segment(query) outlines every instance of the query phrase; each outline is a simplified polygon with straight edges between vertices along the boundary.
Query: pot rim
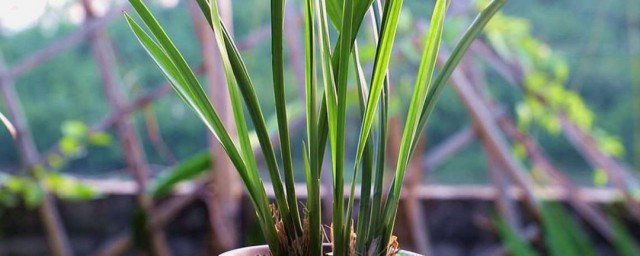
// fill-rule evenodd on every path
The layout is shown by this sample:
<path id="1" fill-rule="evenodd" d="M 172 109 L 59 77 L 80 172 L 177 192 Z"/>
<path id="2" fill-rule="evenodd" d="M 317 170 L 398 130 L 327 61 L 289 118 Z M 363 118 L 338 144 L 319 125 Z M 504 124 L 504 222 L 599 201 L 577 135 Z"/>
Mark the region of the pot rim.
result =
<path id="1" fill-rule="evenodd" d="M 257 245 L 251 246 L 243 247 L 227 251 L 218 256 L 238 256 L 245 255 L 250 256 L 248 255 L 255 256 L 265 256 L 272 255 L 267 245 Z M 423 255 L 413 252 L 404 250 L 400 250 L 397 255 L 408 256 L 421 256 Z M 323 246 L 329 246 L 332 244 L 324 243 Z M 248 254 L 250 253 L 257 253 L 255 254 Z"/>

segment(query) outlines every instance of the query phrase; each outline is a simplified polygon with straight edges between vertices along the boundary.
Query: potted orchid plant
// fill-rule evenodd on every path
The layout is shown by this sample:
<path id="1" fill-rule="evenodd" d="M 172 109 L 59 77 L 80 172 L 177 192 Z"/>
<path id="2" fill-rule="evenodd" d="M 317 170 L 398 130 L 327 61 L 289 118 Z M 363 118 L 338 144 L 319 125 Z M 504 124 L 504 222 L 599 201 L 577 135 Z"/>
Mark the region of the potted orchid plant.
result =
<path id="1" fill-rule="evenodd" d="M 238 138 L 231 137 L 191 68 L 153 15 L 141 0 L 129 0 L 141 20 L 141 24 L 125 13 L 125 17 L 136 37 L 177 93 L 215 135 L 229 157 L 242 180 L 268 246 L 235 250 L 224 255 L 393 255 L 399 253 L 398 243 L 392 234 L 406 170 L 419 138 L 438 97 L 450 76 L 473 40 L 497 11 L 505 4 L 506 0 L 493 0 L 482 10 L 457 43 L 447 60 L 436 73 L 436 63 L 445 21 L 445 15 L 451 0 L 435 0 L 428 32 L 424 39 L 424 47 L 405 121 L 396 165 L 391 167 L 386 155 L 389 96 L 388 70 L 403 0 L 350 0 L 304 0 L 305 90 L 306 138 L 302 145 L 304 169 L 308 197 L 303 212 L 296 196 L 293 164 L 285 94 L 283 37 L 284 0 L 271 0 L 271 38 L 273 85 L 280 143 L 281 167 L 269 137 L 264 113 L 243 59 L 232 37 L 221 20 L 216 0 L 196 0 L 214 33 L 226 76 Z M 360 113 L 358 138 L 353 165 L 346 162 L 347 111 L 351 98 L 347 96 L 348 88 L 355 88 L 358 93 L 358 106 Z M 358 50 L 358 36 L 367 15 L 372 15 L 373 44 L 376 49 L 371 70 L 365 71 Z M 273 203 L 269 200 L 253 153 L 248 126 L 249 119 L 253 124 L 275 195 Z M 333 200 L 331 209 L 321 208 L 320 179 L 324 157 L 330 158 Z M 394 169 L 390 188 L 385 189 L 383 180 L 385 169 Z M 332 223 L 321 223 L 321 211 L 332 211 Z M 360 182 L 358 204 L 356 198 L 356 181 Z M 344 181 L 347 174 L 353 178 L 350 182 Z"/>

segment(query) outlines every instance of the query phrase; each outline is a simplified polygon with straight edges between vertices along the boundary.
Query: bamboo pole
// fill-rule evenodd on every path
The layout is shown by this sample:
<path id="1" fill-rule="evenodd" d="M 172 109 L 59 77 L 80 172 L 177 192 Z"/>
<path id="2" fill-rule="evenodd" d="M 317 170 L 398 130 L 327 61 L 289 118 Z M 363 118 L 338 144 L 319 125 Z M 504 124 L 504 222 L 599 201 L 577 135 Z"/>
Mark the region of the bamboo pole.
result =
<path id="1" fill-rule="evenodd" d="M 416 197 L 420 200 L 433 200 L 437 201 L 444 200 L 463 200 L 494 201 L 498 194 L 497 190 L 493 186 L 487 185 L 451 185 L 429 184 L 422 184 L 416 187 Z M 590 204 L 600 204 L 604 205 L 624 202 L 621 193 L 618 189 L 611 187 L 595 187 L 577 186 L 575 193 L 577 198 Z M 117 180 L 81 179 L 82 182 L 90 185 L 103 194 L 124 195 L 133 195 L 136 191 L 135 181 Z M 533 192 L 537 198 L 543 201 L 555 201 L 568 202 L 569 196 L 565 188 L 556 184 L 549 184 L 536 187 Z M 201 181 L 187 181 L 171 195 L 178 197 L 188 195 L 199 190 Z M 507 195 L 517 201 L 523 201 L 523 190 L 516 185 L 510 185 L 506 191 Z M 300 190 L 296 195 L 304 201 L 307 197 L 304 183 L 296 183 L 295 187 Z M 324 196 L 330 193 L 330 188 L 322 188 L 320 196 Z M 267 196 L 272 199 L 274 195 L 272 190 L 266 189 Z M 359 192 L 356 190 L 355 198 L 359 198 Z M 400 198 L 405 198 L 407 193 L 402 193 Z M 265 187 L 272 185 L 268 182 L 265 182 Z M 359 189 L 359 185 L 356 185 L 356 189 Z M 162 204 L 157 208 L 162 208 Z"/>
<path id="2" fill-rule="evenodd" d="M 157 119 L 156 115 L 152 107 L 147 106 L 147 107 L 142 108 L 148 138 L 156 152 L 163 158 L 165 164 L 170 165 L 174 165 L 178 163 L 173 153 L 162 137 L 159 125 Z"/>
<path id="3" fill-rule="evenodd" d="M 128 9 L 128 4 L 124 4 L 112 9 L 102 17 L 96 18 L 86 22 L 79 28 L 73 32 L 58 39 L 50 43 L 45 47 L 38 50 L 23 58 L 10 68 L 6 73 L 11 77 L 17 77 L 23 74 L 49 59 L 74 46 L 86 39 L 95 31 L 101 29 L 117 18 L 121 18 L 122 12 Z"/>
<path id="4" fill-rule="evenodd" d="M 485 154 L 487 155 L 488 167 L 488 172 L 494 186 L 498 190 L 495 202 L 499 213 L 514 230 L 516 234 L 522 237 L 523 232 L 522 229 L 522 220 L 515 200 L 508 196 L 508 189 L 510 186 L 510 181 L 507 176 L 504 175 L 506 171 L 501 166 L 496 156 L 490 151 L 485 149 Z M 483 146 L 488 147 L 484 141 L 483 139 Z"/>
<path id="5" fill-rule="evenodd" d="M 418 142 L 415 149 L 414 156 L 409 163 L 409 169 L 405 180 L 406 196 L 402 205 L 407 216 L 406 223 L 410 232 L 412 242 L 417 252 L 423 255 L 434 255 L 433 252 L 429 236 L 427 223 L 425 220 L 425 212 L 422 205 L 422 201 L 417 198 L 416 193 L 416 189 L 421 185 L 425 175 L 425 172 L 430 170 L 422 168 L 422 157 L 424 154 L 426 140 L 423 135 Z"/>
<path id="6" fill-rule="evenodd" d="M 11 119 L 15 127 L 15 138 L 21 160 L 21 164 L 29 173 L 39 158 L 39 154 L 32 134 L 30 130 L 18 95 L 14 88 L 13 79 L 9 76 L 8 70 L 1 51 L 0 54 L 0 92 L 5 103 L 7 110 L 8 118 Z M 66 232 L 63 224 L 59 216 L 55 198 L 46 191 L 38 208 L 39 214 L 44 226 L 47 238 L 51 251 L 54 256 L 68 256 L 73 255 L 72 249 Z"/>
<path id="7" fill-rule="evenodd" d="M 157 207 L 150 216 L 147 224 L 149 229 L 161 229 L 179 213 L 185 208 L 198 200 L 200 193 L 207 188 L 208 184 L 205 182 L 201 182 L 196 185 L 197 189 L 186 195 L 177 196 Z M 127 232 L 123 232 L 109 241 L 98 249 L 93 255 L 100 256 L 110 256 L 123 255 L 131 245 L 131 235 Z"/>
<path id="8" fill-rule="evenodd" d="M 568 196 L 568 202 L 581 217 L 601 234 L 610 242 L 614 242 L 614 234 L 610 224 L 606 217 L 596 208 L 580 199 L 576 193 L 578 186 L 573 183 L 564 173 L 554 166 L 544 153 L 542 149 L 534 139 L 530 135 L 522 133 L 508 116 L 504 114 L 505 111 L 489 98 L 487 85 L 485 84 L 486 79 L 480 69 L 478 63 L 465 63 L 464 67 L 468 70 L 468 74 L 474 77 L 471 79 L 477 86 L 478 94 L 483 96 L 484 101 L 492 110 L 497 115 L 494 115 L 498 124 L 505 134 L 513 140 L 520 142 L 525 148 L 528 156 L 535 166 L 546 172 L 551 178 L 552 183 L 556 184 L 565 189 L 565 192 Z M 519 225 L 510 224 L 514 227 L 518 227 Z M 495 180 L 501 177 L 494 177 Z"/>
<path id="9" fill-rule="evenodd" d="M 169 83 L 163 82 L 153 87 L 154 89 L 137 97 L 120 109 L 114 109 L 97 122 L 90 126 L 90 132 L 98 132 L 106 130 L 115 124 L 117 120 L 121 119 L 123 116 L 130 115 L 136 111 L 144 108 L 173 90 Z M 251 33 L 239 43 L 239 50 L 245 50 L 251 48 L 256 44 L 255 41 L 258 41 L 270 34 L 268 33 L 264 33 L 265 26 L 251 32 Z M 58 142 L 57 144 L 48 149 L 44 157 L 42 155 L 35 164 L 46 164 L 47 160 L 46 156 L 54 154 L 63 159 L 66 157 L 59 151 L 60 146 Z M 201 65 L 193 68 L 195 74 L 198 75 L 202 73 L 204 68 Z"/>
<path id="10" fill-rule="evenodd" d="M 456 132 L 452 135 L 439 144 L 431 148 L 422 159 L 422 164 L 425 169 L 432 169 L 453 155 L 461 150 L 471 142 L 476 136 L 475 130 L 471 127 L 466 127 Z"/>
<path id="11" fill-rule="evenodd" d="M 552 164 L 536 141 L 528 135 L 518 130 L 513 121 L 506 117 L 500 117 L 499 124 L 508 136 L 520 142 L 525 148 L 529 157 L 534 163 L 538 167 L 547 172 L 560 187 L 564 188 L 569 203 L 584 220 L 588 223 L 610 242 L 614 242 L 615 236 L 611 225 L 604 214 L 595 207 L 587 202 L 582 200 L 577 192 L 579 187 L 571 181 L 564 173 Z"/>
<path id="12" fill-rule="evenodd" d="M 507 172 L 506 172 L 515 183 L 522 188 L 525 193 L 525 202 L 530 211 L 537 216 L 539 212 L 539 207 L 538 202 L 532 192 L 535 185 L 530 179 L 526 171 L 522 165 L 511 153 L 507 142 L 503 134 L 499 133 L 499 128 L 493 118 L 493 115 L 481 98 L 474 90 L 471 83 L 465 75 L 459 69 L 453 72 L 450 80 L 453 87 L 470 114 L 472 119 L 477 126 L 478 135 L 486 137 L 486 146 L 489 151 L 494 152 L 497 159 Z M 441 55 L 438 62 L 442 64 L 444 59 Z"/>
<path id="13" fill-rule="evenodd" d="M 480 139 L 483 145 L 488 165 L 488 172 L 493 184 L 499 192 L 499 196 L 496 197 L 496 202 L 497 208 L 500 214 L 513 229 L 520 238 L 524 238 L 524 229 L 517 203 L 511 198 L 507 196 L 507 190 L 510 185 L 511 181 L 507 172 L 501 163 L 495 152 L 491 150 L 490 142 L 487 137 L 481 133 Z M 477 61 L 470 57 L 466 57 L 463 61 L 459 68 L 463 70 L 469 81 L 473 81 L 472 85 L 475 92 L 479 97 L 484 99 L 488 107 L 490 104 L 486 99 L 486 93 L 488 90 L 484 73 L 478 66 Z M 490 110 L 494 113 L 500 113 L 501 111 Z M 476 128 L 479 126 L 476 124 Z"/>
<path id="14" fill-rule="evenodd" d="M 146 157 L 138 137 L 134 126 L 129 115 L 125 115 L 120 119 L 116 120 L 115 126 L 118 134 L 126 163 L 129 170 L 137 182 L 138 186 L 138 200 L 140 205 L 146 213 L 150 213 L 153 206 L 152 200 L 145 194 L 148 184 L 149 168 L 146 161 Z M 97 63 L 101 76 L 103 89 L 107 99 L 112 109 L 119 110 L 123 109 L 127 104 L 127 97 L 117 77 L 115 70 L 117 70 L 117 64 L 115 60 L 115 54 L 109 42 L 109 39 L 102 27 L 91 32 L 89 38 L 94 57 Z M 160 256 L 165 255 L 171 255 L 165 240 L 162 230 L 148 229 L 150 237 L 152 254 Z M 92 7 L 90 0 L 82 0 L 82 4 L 89 21 L 96 17 Z"/>
<path id="15" fill-rule="evenodd" d="M 631 186 L 638 187 L 636 178 L 625 171 L 623 166 L 606 154 L 600 150 L 593 136 L 587 133 L 568 119 L 563 113 L 558 114 L 563 129 L 562 130 L 565 136 L 581 154 L 585 156 L 592 166 L 599 167 L 606 171 L 613 184 L 621 190 L 627 201 L 627 207 L 632 215 L 638 220 L 640 220 L 640 200 L 631 193 Z"/>
<path id="16" fill-rule="evenodd" d="M 621 164 L 601 150 L 598 146 L 593 136 L 589 134 L 570 120 L 561 111 L 557 111 L 555 115 L 560 120 L 563 134 L 584 157 L 592 166 L 602 168 L 611 179 L 613 183 L 623 194 L 626 200 L 626 205 L 630 212 L 636 219 L 640 219 L 640 201 L 632 195 L 630 191 L 632 187 L 639 187 L 640 183 L 637 177 L 629 171 Z M 514 81 L 525 94 L 529 94 L 543 105 L 547 106 L 548 103 L 544 95 L 533 93 L 522 86 L 521 82 L 524 76 L 524 72 L 518 62 L 510 63 L 500 58 L 483 44 L 479 42 L 472 50 L 481 56 L 494 68 L 509 71 L 507 72 L 498 72 L 509 80 Z"/>

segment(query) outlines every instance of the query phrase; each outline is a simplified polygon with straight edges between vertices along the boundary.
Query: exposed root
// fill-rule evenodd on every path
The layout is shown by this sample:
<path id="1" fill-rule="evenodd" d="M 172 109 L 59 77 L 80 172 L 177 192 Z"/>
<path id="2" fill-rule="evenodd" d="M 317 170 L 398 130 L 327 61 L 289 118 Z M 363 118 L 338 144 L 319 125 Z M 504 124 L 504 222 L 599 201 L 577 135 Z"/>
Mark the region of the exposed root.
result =
<path id="1" fill-rule="evenodd" d="M 357 256 L 356 247 L 357 235 L 354 231 L 354 228 L 353 223 L 350 228 L 349 245 L 348 243 L 349 249 L 349 256 Z M 333 223 L 330 227 L 330 240 L 332 248 L 332 251 L 336 250 L 333 246 L 334 237 L 333 236 Z"/>
<path id="2" fill-rule="evenodd" d="M 376 238 L 372 240 L 371 244 L 368 245 L 366 254 L 364 255 L 371 256 L 390 256 L 397 255 L 399 251 L 399 243 L 397 239 L 397 237 L 392 235 L 389 242 L 386 247 L 386 251 L 382 254 L 376 254 L 376 251 L 378 246 L 380 242 L 380 238 Z"/>
<path id="3" fill-rule="evenodd" d="M 391 236 L 389 243 L 387 246 L 387 256 L 389 256 L 396 255 L 399 250 L 399 243 L 396 236 Z"/>
<path id="4" fill-rule="evenodd" d="M 354 228 L 353 223 L 350 228 L 349 247 L 349 255 L 352 256 L 356 256 L 356 240 L 357 236 L 355 232 L 354 233 Z"/>
<path id="5" fill-rule="evenodd" d="M 270 206 L 279 242 L 286 251 L 286 255 L 295 256 L 313 255 L 309 250 L 310 246 L 310 220 L 306 215 L 303 222 L 303 231 L 301 236 L 289 235 L 282 220 L 280 213 L 275 205 L 271 204 Z M 349 243 L 348 242 L 349 250 L 349 256 L 358 256 L 356 249 L 357 234 L 354 231 L 353 223 L 350 228 Z M 386 248 L 386 252 L 385 256 L 392 256 L 397 254 L 399 250 L 399 244 L 396 236 L 392 236 Z M 333 244 L 334 239 L 333 234 L 333 223 L 329 228 L 329 240 L 331 243 L 332 251 L 334 251 Z M 369 248 L 367 255 L 373 255 L 376 246 L 372 245 Z"/>
<path id="6" fill-rule="evenodd" d="M 287 251 L 287 255 L 295 256 L 296 255 L 302 256 L 309 255 L 309 241 L 310 237 L 309 226 L 309 220 L 306 216 L 303 223 L 303 231 L 302 236 L 294 236 L 290 237 L 288 234 L 283 221 L 282 220 L 280 213 L 275 205 L 271 204 L 270 206 L 276 229 L 278 239 L 282 247 Z"/>

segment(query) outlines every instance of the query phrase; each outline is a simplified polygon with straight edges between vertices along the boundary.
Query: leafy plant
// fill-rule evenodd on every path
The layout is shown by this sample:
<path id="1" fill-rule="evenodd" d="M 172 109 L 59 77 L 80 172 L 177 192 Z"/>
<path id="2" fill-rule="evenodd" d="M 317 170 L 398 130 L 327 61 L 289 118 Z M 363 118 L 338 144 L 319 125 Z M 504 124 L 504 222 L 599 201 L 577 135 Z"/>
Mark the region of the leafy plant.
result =
<path id="1" fill-rule="evenodd" d="M 510 255 L 517 256 L 535 256 L 540 255 L 520 236 L 519 236 L 513 228 L 502 216 L 494 216 L 494 222 L 498 232 L 502 240 L 506 250 Z"/>
<path id="2" fill-rule="evenodd" d="M 46 193 L 52 193 L 63 199 L 70 200 L 86 200 L 98 197 L 99 193 L 90 186 L 70 176 L 65 175 L 55 171 L 67 162 L 67 158 L 71 158 L 76 156 L 84 149 L 84 145 L 88 143 L 95 145 L 106 145 L 110 142 L 111 137 L 105 133 L 95 132 L 90 132 L 88 128 L 83 123 L 76 121 L 66 121 L 62 127 L 63 137 L 60 141 L 60 152 L 49 153 L 43 162 L 28 169 L 27 172 L 13 175 L 4 173 L 0 173 L 0 208 L 9 208 L 14 207 L 21 201 L 29 208 L 34 208 L 40 204 L 43 198 Z M 0 112 L 0 119 L 7 127 L 12 135 L 15 133 L 15 129 L 7 119 Z"/>
<path id="3" fill-rule="evenodd" d="M 380 1 L 368 0 L 339 1 L 335 0 L 304 0 L 306 119 L 307 139 L 303 147 L 303 158 L 308 196 L 304 217 L 300 215 L 294 182 L 294 173 L 285 97 L 283 40 L 284 0 L 271 0 L 271 35 L 273 82 L 282 164 L 281 168 L 270 140 L 265 118 L 244 61 L 220 17 L 216 0 L 196 0 L 214 32 L 226 76 L 238 137 L 236 141 L 229 134 L 194 73 L 162 27 L 141 0 L 129 0 L 133 7 L 150 33 L 146 32 L 133 18 L 125 14 L 126 19 L 135 35 L 178 94 L 202 120 L 216 137 L 228 155 L 244 183 L 266 240 L 274 255 L 321 255 L 324 233 L 321 218 L 320 189 L 320 176 L 328 142 L 331 161 L 333 202 L 330 235 L 334 255 L 387 255 L 396 253 L 398 245 L 392 233 L 406 169 L 420 135 L 437 100 L 448 79 L 472 41 L 497 11 L 505 4 L 506 0 L 492 0 L 470 26 L 454 49 L 449 58 L 435 77 L 435 67 L 443 29 L 445 14 L 450 1 L 444 0 L 436 1 L 420 64 L 408 110 L 394 177 L 389 191 L 383 196 L 383 173 L 389 163 L 385 154 L 386 148 L 389 98 L 388 93 L 388 69 L 403 0 Z M 345 205 L 346 146 L 348 89 L 353 79 L 356 83 L 361 117 L 360 128 L 348 199 Z M 370 10 L 375 19 L 373 30 L 376 35 L 374 42 L 376 49 L 371 74 L 367 77 L 359 58 L 357 37 L 365 17 Z M 252 148 L 245 110 L 255 130 L 275 193 L 275 203 L 269 203 Z M 355 187 L 359 171 L 361 179 L 361 195 L 357 221 L 352 220 L 355 205 Z M 331 39 L 332 27 L 338 36 L 336 40 Z"/>
<path id="4" fill-rule="evenodd" d="M 595 250 L 591 242 L 582 228 L 570 215 L 564 207 L 564 206 L 556 202 L 544 202 L 541 208 L 541 220 L 545 236 L 545 241 L 549 251 L 549 255 L 553 255 L 557 256 L 564 255 L 596 255 Z"/>
<path id="5" fill-rule="evenodd" d="M 613 243 L 613 247 L 616 253 L 621 256 L 625 256 L 640 255 L 640 246 L 638 246 L 637 242 L 634 238 L 634 235 L 630 233 L 629 229 L 625 226 L 623 222 L 624 220 L 615 214 L 609 214 L 609 219 L 611 222 L 615 238 Z"/>
<path id="6" fill-rule="evenodd" d="M 187 180 L 198 176 L 210 168 L 212 165 L 211 153 L 207 151 L 203 152 L 200 152 L 183 161 L 165 174 L 155 179 L 153 183 L 148 190 L 147 193 L 156 198 L 164 196 L 170 193 L 174 186 L 181 181 Z"/>
<path id="7" fill-rule="evenodd" d="M 542 226 L 541 235 L 543 237 L 547 251 L 547 255 L 597 255 L 597 249 L 598 245 L 588 237 L 585 227 L 580 224 L 561 203 L 555 202 L 543 202 L 541 209 L 541 214 L 540 218 Z M 528 256 L 539 255 L 537 251 L 526 241 L 512 229 L 502 216 L 494 217 L 494 222 L 497 228 L 499 234 L 506 249 L 511 255 L 520 256 Z M 615 214 L 609 214 L 609 218 L 614 236 L 613 240 L 610 245 L 617 255 L 638 255 L 640 250 L 634 237 L 624 225 L 622 219 Z"/>
<path id="8" fill-rule="evenodd" d="M 99 193 L 92 187 L 74 178 L 55 172 L 51 172 L 40 169 L 35 169 L 35 177 L 23 175 L 12 175 L 0 173 L 0 208 L 11 208 L 17 206 L 19 201 L 29 208 L 33 208 L 37 206 L 41 203 L 45 193 L 52 193 L 65 200 L 74 200 L 79 201 L 93 199 L 99 196 Z"/>
<path id="9" fill-rule="evenodd" d="M 606 132 L 595 125 L 595 114 L 587 105 L 579 94 L 566 86 L 570 71 L 569 65 L 565 59 L 557 54 L 539 39 L 532 35 L 530 22 L 525 19 L 498 13 L 486 28 L 487 40 L 502 58 L 507 59 L 517 60 L 525 72 L 523 79 L 524 99 L 516 108 L 519 126 L 523 130 L 529 129 L 533 124 L 537 124 L 552 134 L 558 134 L 561 130 L 561 124 L 556 114 L 563 113 L 570 120 L 582 129 L 593 135 L 599 148 L 608 155 L 616 157 L 624 157 L 625 149 L 620 139 Z"/>

